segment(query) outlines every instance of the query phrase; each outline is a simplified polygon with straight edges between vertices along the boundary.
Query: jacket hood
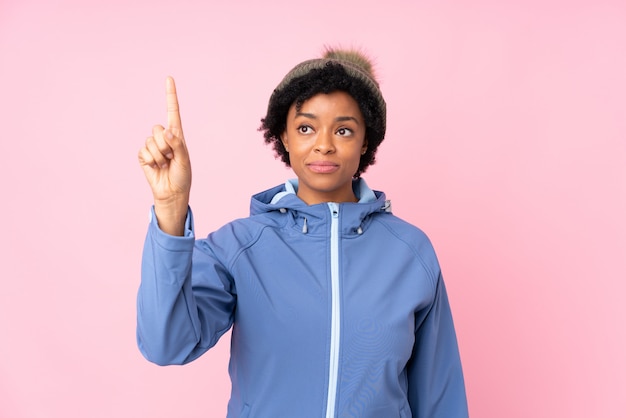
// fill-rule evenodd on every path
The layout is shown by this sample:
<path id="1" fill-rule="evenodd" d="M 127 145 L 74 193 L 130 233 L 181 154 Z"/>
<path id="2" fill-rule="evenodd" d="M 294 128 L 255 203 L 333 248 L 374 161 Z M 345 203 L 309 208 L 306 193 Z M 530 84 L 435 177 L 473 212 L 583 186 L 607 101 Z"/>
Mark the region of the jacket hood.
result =
<path id="1" fill-rule="evenodd" d="M 294 228 L 299 230 L 303 233 L 316 234 L 326 234 L 333 210 L 337 210 L 340 216 L 340 233 L 349 235 L 362 233 L 372 216 L 380 214 L 391 213 L 391 203 L 381 191 L 372 190 L 374 197 L 371 201 L 352 203 L 323 203 L 308 205 L 293 193 L 287 193 L 286 184 L 282 184 L 252 196 L 250 210 L 250 216 L 271 212 L 276 212 L 290 217 Z M 362 179 L 355 179 L 353 188 L 357 190 L 361 187 L 370 190 Z M 278 201 L 273 202 L 274 197 L 279 193 L 285 194 Z"/>

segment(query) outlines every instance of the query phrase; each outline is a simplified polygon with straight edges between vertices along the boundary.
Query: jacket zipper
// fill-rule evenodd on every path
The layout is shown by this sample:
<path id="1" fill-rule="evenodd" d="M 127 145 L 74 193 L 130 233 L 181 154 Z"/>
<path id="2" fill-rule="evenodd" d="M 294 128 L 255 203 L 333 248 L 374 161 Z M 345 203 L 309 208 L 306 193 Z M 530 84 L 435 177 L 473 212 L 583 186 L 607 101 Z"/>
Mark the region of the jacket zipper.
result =
<path id="1" fill-rule="evenodd" d="M 326 418 L 335 418 L 335 408 L 338 380 L 340 333 L 340 317 L 341 311 L 339 281 L 339 263 L 338 259 L 339 247 L 338 226 L 339 208 L 336 203 L 330 202 L 328 204 L 331 215 L 330 255 L 331 273 L 331 330 L 330 351 L 329 372 L 328 391 L 326 413 Z"/>

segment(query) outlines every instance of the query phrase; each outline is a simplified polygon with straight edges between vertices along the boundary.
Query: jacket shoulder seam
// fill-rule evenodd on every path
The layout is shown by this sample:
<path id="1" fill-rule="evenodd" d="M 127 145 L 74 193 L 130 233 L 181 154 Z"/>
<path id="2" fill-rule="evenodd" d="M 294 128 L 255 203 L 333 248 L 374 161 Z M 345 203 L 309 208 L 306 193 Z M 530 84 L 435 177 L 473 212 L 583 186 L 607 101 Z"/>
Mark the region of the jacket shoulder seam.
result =
<path id="1" fill-rule="evenodd" d="M 380 224 L 399 240 L 407 246 L 418 260 L 430 279 L 431 284 L 434 297 L 438 284 L 438 277 L 425 261 L 419 251 L 408 241 L 399 234 L 395 229 L 391 227 L 388 223 L 378 219 L 374 219 L 373 222 L 376 222 Z M 418 228 L 408 223 L 412 227 L 418 229 Z"/>
<path id="2" fill-rule="evenodd" d="M 232 272 L 236 263 L 241 255 L 247 250 L 255 244 L 260 238 L 265 229 L 271 227 L 268 225 L 264 225 L 259 228 L 257 232 L 254 233 L 247 243 L 243 244 L 235 253 L 232 258 L 232 260 L 228 264 L 228 270 Z"/>

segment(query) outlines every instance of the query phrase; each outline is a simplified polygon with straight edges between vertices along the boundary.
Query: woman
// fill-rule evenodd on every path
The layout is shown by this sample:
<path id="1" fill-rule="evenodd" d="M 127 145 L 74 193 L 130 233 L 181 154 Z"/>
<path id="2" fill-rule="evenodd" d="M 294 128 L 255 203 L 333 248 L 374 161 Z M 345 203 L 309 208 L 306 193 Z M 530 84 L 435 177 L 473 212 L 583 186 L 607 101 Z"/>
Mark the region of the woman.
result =
<path id="1" fill-rule="evenodd" d="M 420 230 L 394 216 L 383 192 L 371 190 L 360 176 L 372 162 L 385 133 L 386 106 L 367 58 L 357 52 L 328 50 L 323 58 L 304 61 L 289 72 L 272 94 L 262 126 L 265 139 L 298 177 L 252 197 L 250 217 L 229 223 L 203 240 L 194 239 L 192 214 L 188 206 L 191 181 L 191 169 L 180 120 L 174 81 L 167 79 L 168 128 L 157 126 L 138 156 L 154 195 L 153 214 L 145 243 L 138 301 L 138 343 L 143 356 L 159 365 L 188 363 L 203 354 L 232 326 L 230 373 L 232 388 L 228 417 L 429 417 L 466 417 L 468 413 L 462 372 L 451 313 L 438 262 L 430 242 Z"/>

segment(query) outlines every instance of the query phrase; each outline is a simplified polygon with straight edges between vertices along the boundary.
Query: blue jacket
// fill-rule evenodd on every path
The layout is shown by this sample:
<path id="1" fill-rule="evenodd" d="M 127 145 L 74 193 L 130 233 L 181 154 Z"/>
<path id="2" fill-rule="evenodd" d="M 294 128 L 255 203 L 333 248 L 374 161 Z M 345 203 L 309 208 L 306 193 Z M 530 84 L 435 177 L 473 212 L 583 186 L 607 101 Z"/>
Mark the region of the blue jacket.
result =
<path id="1" fill-rule="evenodd" d="M 140 350 L 147 359 L 160 365 L 188 363 L 204 353 L 232 326 L 231 362 L 229 366 L 232 388 L 227 417 L 275 418 L 280 417 L 459 418 L 468 416 L 463 376 L 454 328 L 446 291 L 434 250 L 423 232 L 393 215 L 383 193 L 370 191 L 361 179 L 359 186 L 373 197 L 366 203 L 352 203 L 307 205 L 282 185 L 253 196 L 250 217 L 229 223 L 203 240 L 194 240 L 192 215 L 188 216 L 186 237 L 172 237 L 160 231 L 153 215 L 144 247 L 141 284 L 139 289 L 137 338 Z"/>

